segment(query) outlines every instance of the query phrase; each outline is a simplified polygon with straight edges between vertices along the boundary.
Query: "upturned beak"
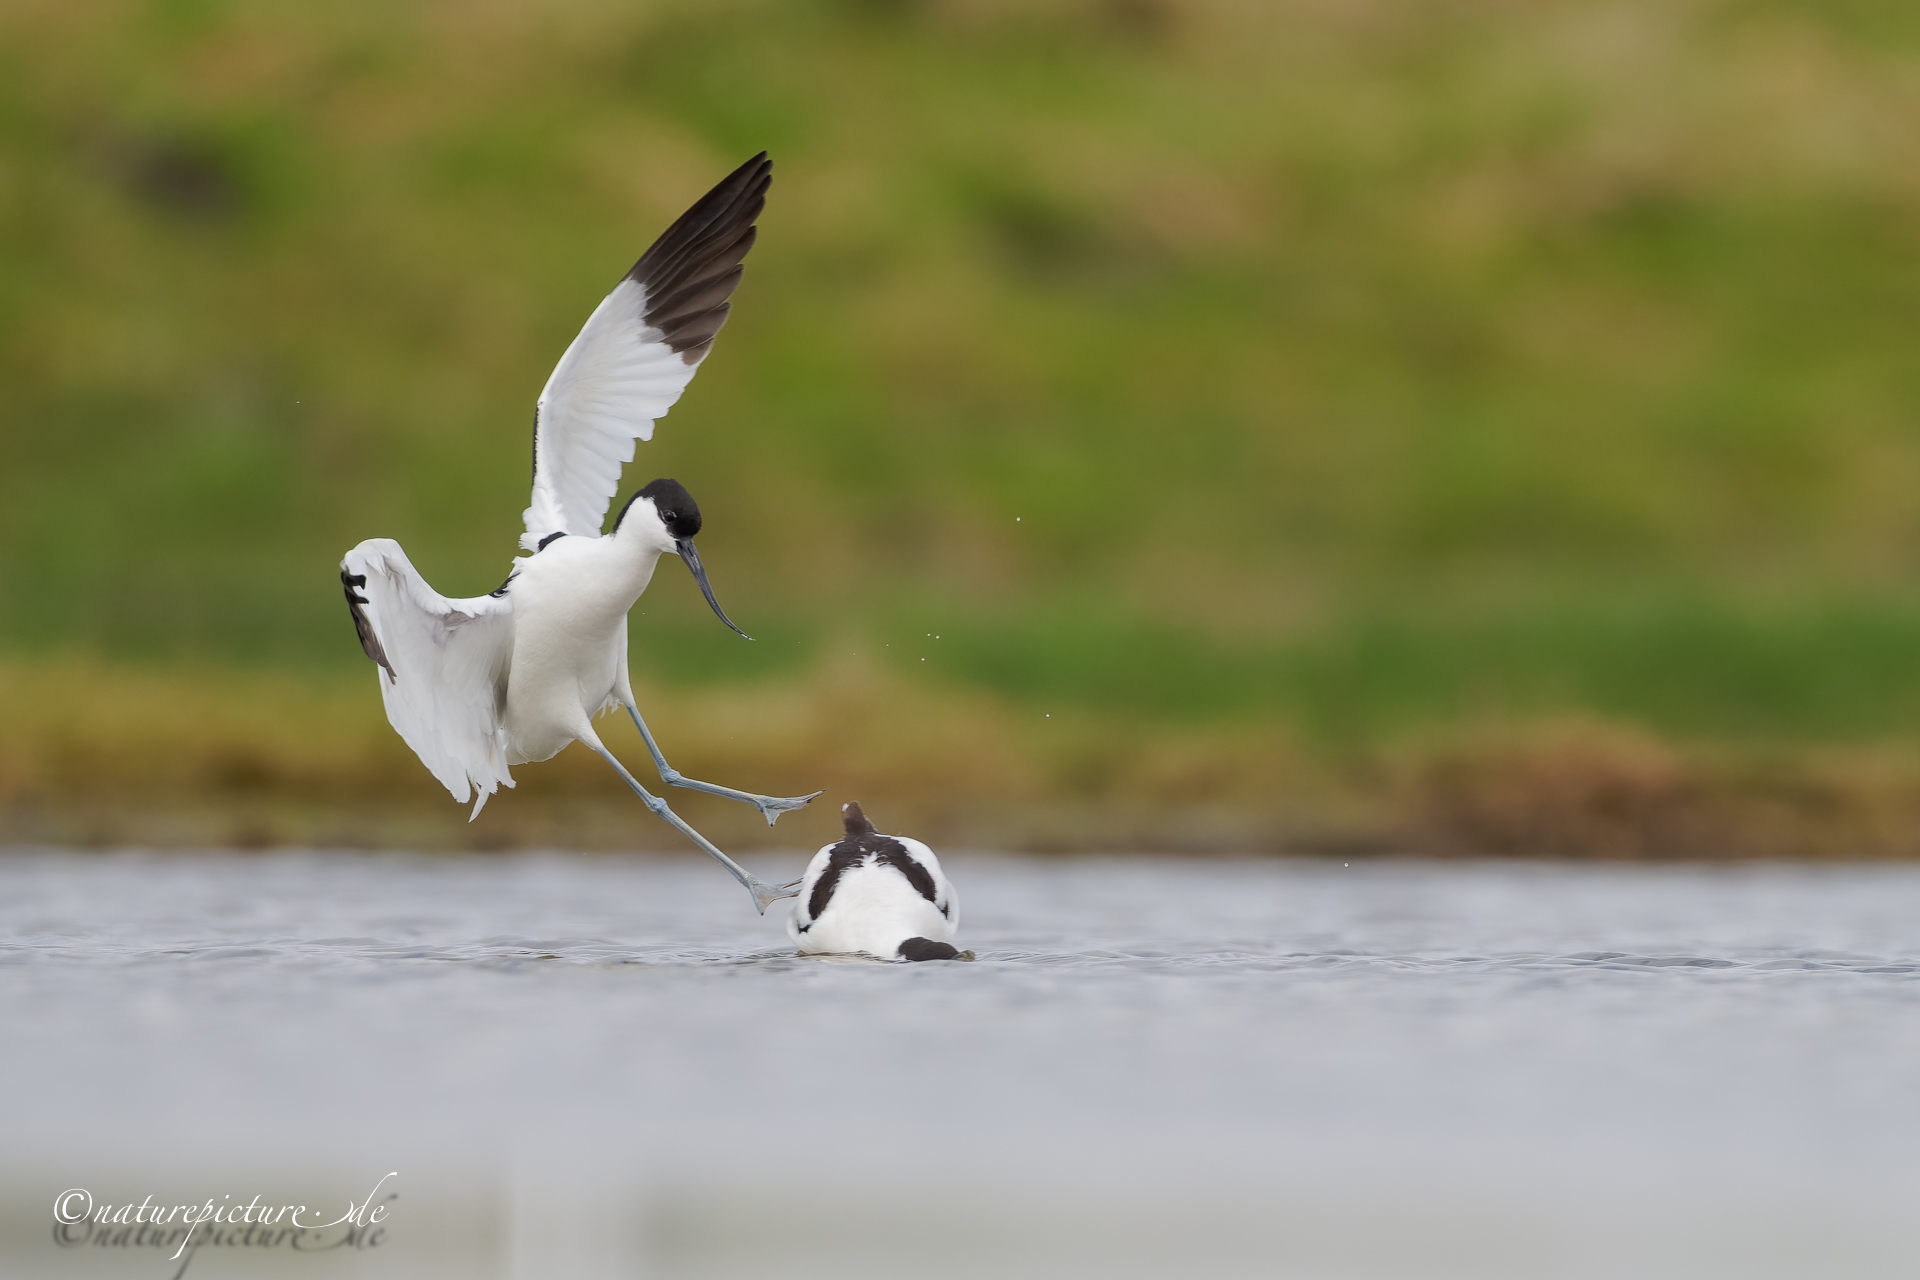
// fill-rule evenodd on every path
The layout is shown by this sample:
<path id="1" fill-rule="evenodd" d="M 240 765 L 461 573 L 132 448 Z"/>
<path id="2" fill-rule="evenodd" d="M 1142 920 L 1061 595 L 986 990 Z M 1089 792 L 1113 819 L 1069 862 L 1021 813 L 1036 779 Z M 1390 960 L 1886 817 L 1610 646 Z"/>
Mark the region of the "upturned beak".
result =
<path id="1" fill-rule="evenodd" d="M 715 613 L 726 626 L 749 640 L 753 639 L 729 620 L 718 603 L 691 538 L 676 539 L 677 550 L 697 581 L 707 601 Z"/>

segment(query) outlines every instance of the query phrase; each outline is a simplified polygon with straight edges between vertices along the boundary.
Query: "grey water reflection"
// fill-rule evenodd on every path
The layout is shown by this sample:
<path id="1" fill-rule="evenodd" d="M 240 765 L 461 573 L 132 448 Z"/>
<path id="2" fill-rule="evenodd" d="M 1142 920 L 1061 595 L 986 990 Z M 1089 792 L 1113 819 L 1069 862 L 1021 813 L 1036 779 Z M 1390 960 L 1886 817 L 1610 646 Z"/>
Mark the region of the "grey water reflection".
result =
<path id="1" fill-rule="evenodd" d="M 401 1190 L 386 1251 L 269 1257 L 205 1250 L 188 1275 L 663 1277 L 957 1276 L 1620 1277 L 1910 1276 L 1920 1271 L 1920 868 L 1768 866 L 1705 868 L 1136 859 L 1041 861 L 947 852 L 977 962 L 908 966 L 799 959 L 784 943 L 782 905 L 755 919 L 730 881 L 692 858 L 116 855 L 40 851 L 0 856 L 0 1122 L 6 1129 L 0 1275 L 170 1276 L 159 1260 L 49 1244 L 50 1199 L 65 1186 L 122 1187 L 193 1199 L 272 1187 L 335 1200 L 397 1167 Z M 798 855 L 755 869 L 793 872 Z"/>

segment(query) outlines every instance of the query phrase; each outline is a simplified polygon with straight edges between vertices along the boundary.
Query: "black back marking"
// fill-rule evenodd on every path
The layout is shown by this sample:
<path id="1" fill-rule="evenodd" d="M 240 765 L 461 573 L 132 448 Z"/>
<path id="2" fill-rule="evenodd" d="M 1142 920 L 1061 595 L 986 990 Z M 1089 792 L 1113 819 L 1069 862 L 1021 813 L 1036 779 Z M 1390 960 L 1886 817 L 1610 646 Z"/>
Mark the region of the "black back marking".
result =
<path id="1" fill-rule="evenodd" d="M 897 951 L 899 956 L 906 961 L 949 960 L 958 958 L 960 952 L 950 944 L 919 937 L 912 937 L 899 944 Z"/>
<path id="2" fill-rule="evenodd" d="M 831 849 L 827 867 L 815 884 L 807 903 L 808 924 L 800 927 L 803 933 L 820 917 L 829 904 L 841 876 L 846 870 L 866 863 L 870 858 L 875 864 L 891 866 L 900 872 L 920 895 L 937 906 L 937 890 L 931 874 L 898 840 L 878 833 L 857 803 L 850 803 L 843 807 L 844 838 Z"/>
<path id="3" fill-rule="evenodd" d="M 703 522 L 699 509 L 691 495 L 678 481 L 670 478 L 660 478 L 652 481 L 632 495 L 617 516 L 614 527 L 616 534 L 632 505 L 643 497 L 652 500 L 670 535 L 675 539 L 690 538 L 698 534 Z"/>
<path id="4" fill-rule="evenodd" d="M 879 863 L 892 866 L 901 872 L 915 890 L 928 901 L 937 905 L 937 889 L 930 872 L 896 841 L 882 837 L 887 847 L 880 849 L 877 859 Z"/>
<path id="5" fill-rule="evenodd" d="M 567 536 L 566 532 L 562 531 L 549 534 L 540 539 L 536 547 L 536 554 L 540 551 L 542 551 L 551 543 L 557 539 Z"/>
<path id="6" fill-rule="evenodd" d="M 387 671 L 390 682 L 397 682 L 397 677 L 362 607 L 370 602 L 367 598 L 356 593 L 356 588 L 364 588 L 367 579 L 365 574 L 351 575 L 343 569 L 340 575 L 345 597 L 348 603 L 358 637 L 366 655 Z"/>
<path id="7" fill-rule="evenodd" d="M 742 165 L 699 200 L 650 246 L 626 276 L 647 290 L 646 323 L 662 332 L 670 348 L 691 365 L 703 358 L 728 316 L 731 295 L 741 278 L 743 261 L 755 240 L 754 221 L 763 209 L 772 165 L 764 151 Z"/>
<path id="8" fill-rule="evenodd" d="M 827 867 L 815 884 L 807 903 L 808 922 L 800 927 L 804 933 L 817 921 L 828 906 L 843 872 L 852 867 L 863 863 L 867 855 L 865 850 L 850 846 L 844 841 L 835 846 L 830 853 Z"/>

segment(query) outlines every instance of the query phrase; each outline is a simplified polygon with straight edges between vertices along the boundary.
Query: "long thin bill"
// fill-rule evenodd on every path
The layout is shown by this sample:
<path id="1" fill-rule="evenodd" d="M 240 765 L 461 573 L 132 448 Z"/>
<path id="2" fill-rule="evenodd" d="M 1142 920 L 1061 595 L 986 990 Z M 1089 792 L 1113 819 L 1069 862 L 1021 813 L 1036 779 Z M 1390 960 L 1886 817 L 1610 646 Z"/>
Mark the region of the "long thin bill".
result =
<path id="1" fill-rule="evenodd" d="M 678 551 L 696 579 L 708 603 L 722 622 L 737 633 L 750 640 L 754 639 L 730 621 L 718 603 L 691 539 L 683 538 L 676 541 Z"/>

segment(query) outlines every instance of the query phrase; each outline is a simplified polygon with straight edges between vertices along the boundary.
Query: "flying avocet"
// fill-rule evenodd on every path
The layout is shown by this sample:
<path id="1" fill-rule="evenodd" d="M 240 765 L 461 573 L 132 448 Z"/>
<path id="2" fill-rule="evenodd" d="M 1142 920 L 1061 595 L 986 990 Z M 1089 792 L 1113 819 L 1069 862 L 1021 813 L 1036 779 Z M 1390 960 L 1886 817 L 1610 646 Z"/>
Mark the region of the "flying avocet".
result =
<path id="1" fill-rule="evenodd" d="M 627 618 L 663 554 L 683 559 L 720 621 L 742 635 L 721 610 L 693 544 L 703 521 L 691 494 L 673 479 L 655 479 L 632 496 L 604 536 L 601 528 L 624 465 L 689 383 L 726 319 L 770 181 L 770 163 L 763 152 L 727 177 L 668 228 L 593 312 L 556 367 L 538 399 L 533 446 L 534 478 L 521 546 L 505 584 L 485 596 L 453 600 L 434 592 L 391 538 L 359 543 L 342 561 L 341 578 L 362 648 L 376 664 L 390 723 L 459 803 L 474 797 L 472 820 L 500 785 L 513 786 L 509 765 L 547 760 L 577 739 L 604 758 L 651 810 L 724 865 L 752 894 L 758 910 L 795 891 L 752 876 L 646 790 L 604 745 L 590 723 L 595 714 L 622 706 L 633 719 L 664 782 L 755 805 L 770 824 L 822 793 L 780 799 L 689 779 L 670 766 L 635 705 L 628 676 Z"/>

